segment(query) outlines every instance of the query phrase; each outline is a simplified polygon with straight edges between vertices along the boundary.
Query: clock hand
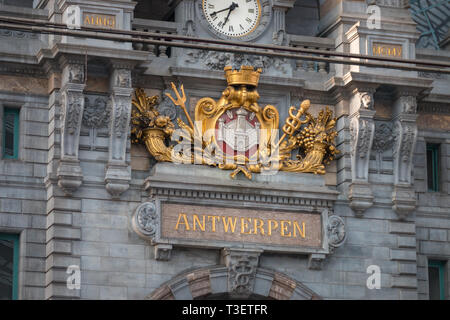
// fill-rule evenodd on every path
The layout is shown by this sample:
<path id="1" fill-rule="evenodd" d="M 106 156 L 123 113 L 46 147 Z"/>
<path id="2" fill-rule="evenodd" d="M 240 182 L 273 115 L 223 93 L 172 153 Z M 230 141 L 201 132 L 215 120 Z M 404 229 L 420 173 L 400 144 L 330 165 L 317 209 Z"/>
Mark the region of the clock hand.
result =
<path id="1" fill-rule="evenodd" d="M 238 7 L 240 6 L 237 3 L 233 2 L 229 9 L 229 11 L 227 17 L 226 16 L 223 26 L 222 24 L 222 28 L 224 27 L 229 20 L 229 17 L 232 11 Z"/>
<path id="2" fill-rule="evenodd" d="M 213 12 L 209 15 L 213 16 L 216 15 L 218 13 L 225 12 L 223 11 L 231 10 L 229 9 L 233 6 L 231 4 L 230 6 L 224 9 Z"/>

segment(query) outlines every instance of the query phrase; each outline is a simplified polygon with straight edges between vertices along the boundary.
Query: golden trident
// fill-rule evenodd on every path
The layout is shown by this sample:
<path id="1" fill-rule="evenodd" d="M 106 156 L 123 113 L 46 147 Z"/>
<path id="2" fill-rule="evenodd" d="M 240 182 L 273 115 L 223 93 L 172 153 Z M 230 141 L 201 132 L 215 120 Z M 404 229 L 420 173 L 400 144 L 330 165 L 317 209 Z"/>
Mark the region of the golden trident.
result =
<path id="1" fill-rule="evenodd" d="M 310 100 L 304 100 L 301 104 L 299 110 L 298 110 L 296 115 L 294 115 L 295 110 L 296 112 L 296 107 L 292 106 L 290 107 L 289 112 L 289 116 L 286 120 L 286 122 L 282 129 L 284 133 L 283 135 L 278 142 L 276 148 L 278 148 L 285 138 L 292 135 L 299 129 L 301 125 L 306 123 L 310 121 L 309 120 L 308 118 L 304 120 L 300 120 L 301 116 L 309 109 L 310 105 Z"/>
<path id="2" fill-rule="evenodd" d="M 171 85 L 174 92 L 177 98 L 177 100 L 176 100 L 172 97 L 170 93 L 166 93 L 166 96 L 170 98 L 174 104 L 175 105 L 180 106 L 183 110 L 192 129 L 194 129 L 194 125 L 187 111 L 185 104 L 186 100 L 186 96 L 184 91 L 184 87 L 182 84 L 181 87 L 182 96 L 181 97 L 174 83 L 172 82 L 171 81 Z"/>

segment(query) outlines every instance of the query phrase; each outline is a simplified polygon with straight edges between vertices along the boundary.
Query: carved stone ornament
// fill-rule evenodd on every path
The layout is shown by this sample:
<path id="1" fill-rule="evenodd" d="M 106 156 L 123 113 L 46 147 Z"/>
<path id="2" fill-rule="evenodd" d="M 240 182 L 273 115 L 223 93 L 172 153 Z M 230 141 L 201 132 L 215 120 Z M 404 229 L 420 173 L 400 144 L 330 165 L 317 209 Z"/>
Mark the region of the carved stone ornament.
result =
<path id="1" fill-rule="evenodd" d="M 392 126 L 390 123 L 384 122 L 375 122 L 375 132 L 373 142 L 372 149 L 378 153 L 382 153 L 392 148 L 395 139 Z"/>
<path id="2" fill-rule="evenodd" d="M 107 97 L 99 97 L 95 98 L 85 97 L 85 104 L 83 116 L 83 123 L 86 127 L 91 128 L 98 128 L 107 127 L 109 121 L 111 110 L 111 103 Z"/>
<path id="3" fill-rule="evenodd" d="M 131 87 L 131 71 L 127 69 L 119 69 L 115 70 L 115 86 L 120 87 L 127 88 Z"/>
<path id="4" fill-rule="evenodd" d="M 366 119 L 361 119 L 353 118 L 350 127 L 351 138 L 352 144 L 352 153 L 355 157 L 364 158 L 368 158 L 369 154 L 371 140 L 372 130 L 371 122 Z"/>
<path id="5" fill-rule="evenodd" d="M 335 215 L 331 215 L 328 219 L 327 232 L 328 239 L 328 243 L 330 248 L 330 252 L 334 251 L 335 248 L 339 247 L 345 242 L 346 238 L 345 222 L 344 221 L 340 216 Z"/>
<path id="6" fill-rule="evenodd" d="M 275 70 L 283 74 L 287 74 L 291 69 L 290 62 L 286 59 L 282 58 L 266 57 L 247 54 L 222 52 L 209 51 L 205 50 L 189 50 L 185 59 L 185 63 L 190 64 L 201 64 L 211 70 L 222 70 L 227 66 L 231 66 L 234 68 L 238 68 L 242 65 L 249 65 L 266 70 L 271 69 Z"/>
<path id="7" fill-rule="evenodd" d="M 306 172 L 325 175 L 325 165 L 330 163 L 339 152 L 333 143 L 337 133 L 335 129 L 336 121 L 328 107 L 321 111 L 316 118 L 308 112 L 310 101 L 305 99 L 298 108 L 292 106 L 282 128 L 283 136 L 278 140 L 275 133 L 279 128 L 279 117 L 278 110 L 270 104 L 263 108 L 258 105 L 259 94 L 256 89 L 261 71 L 249 66 L 242 66 L 240 71 L 225 67 L 225 75 L 229 86 L 223 91 L 221 98 L 217 101 L 209 97 L 205 97 L 199 100 L 195 108 L 195 127 L 186 107 L 186 96 L 182 85 L 181 92 L 172 84 L 176 99 L 167 94 L 174 104 L 182 109 L 188 120 L 188 125 L 179 118 L 177 120 L 178 128 L 176 129 L 170 118 L 161 114 L 156 108 L 158 97 L 147 97 L 142 89 L 136 90 L 136 97 L 133 101 L 132 120 L 132 142 L 145 144 L 150 154 L 158 161 L 215 166 L 223 170 L 233 170 L 230 176 L 234 178 L 241 172 L 250 180 L 253 173 L 284 171 L 295 172 Z M 298 149 L 298 157 L 293 161 L 291 152 Z M 168 145 L 170 140 L 176 143 Z"/>
<path id="8" fill-rule="evenodd" d="M 68 82 L 71 83 L 78 83 L 80 84 L 84 82 L 84 76 L 85 78 L 84 72 L 85 66 L 80 64 L 70 64 L 68 68 Z"/>
<path id="9" fill-rule="evenodd" d="M 409 1 L 411 0 L 366 0 L 367 5 L 376 5 L 386 7 L 400 8 L 404 8 L 409 6 Z"/>
<path id="10" fill-rule="evenodd" d="M 140 205 L 136 208 L 135 212 L 132 218 L 132 225 L 134 230 L 140 235 L 148 239 L 153 240 L 157 234 L 160 223 L 160 217 L 155 202 L 145 202 Z"/>
<path id="11" fill-rule="evenodd" d="M 401 96 L 400 99 L 402 106 L 402 111 L 405 113 L 411 114 L 415 114 L 417 110 L 417 100 L 415 96 Z"/>
<path id="12" fill-rule="evenodd" d="M 372 110 L 374 108 L 374 104 L 373 93 L 369 92 L 360 92 L 359 94 L 361 103 L 360 108 L 364 109 L 368 109 Z"/>
<path id="13" fill-rule="evenodd" d="M 224 249 L 222 252 L 222 258 L 228 269 L 228 291 L 233 298 L 248 298 L 253 291 L 255 276 L 259 261 L 259 256 L 262 251 L 253 251 L 234 249 Z"/>

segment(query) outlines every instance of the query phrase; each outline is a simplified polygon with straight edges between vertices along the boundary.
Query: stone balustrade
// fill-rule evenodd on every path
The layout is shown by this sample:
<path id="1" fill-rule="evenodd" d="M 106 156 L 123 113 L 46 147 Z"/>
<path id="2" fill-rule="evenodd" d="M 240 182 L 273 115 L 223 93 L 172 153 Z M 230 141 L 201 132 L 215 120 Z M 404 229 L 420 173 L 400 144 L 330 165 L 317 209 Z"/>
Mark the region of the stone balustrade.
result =
<path id="1" fill-rule="evenodd" d="M 324 38 L 304 36 L 294 35 L 289 35 L 290 40 L 289 45 L 290 47 L 310 49 L 323 50 L 330 51 L 334 51 L 335 45 L 334 40 L 329 38 Z M 315 72 L 326 74 L 332 72 L 332 69 L 329 63 L 325 62 L 320 62 L 311 60 L 303 59 L 297 59 L 295 62 L 295 66 L 297 71 Z M 314 55 L 319 56 L 327 57 L 329 56 L 323 55 Z M 313 55 L 311 54 L 300 54 L 303 55 Z"/>
<path id="2" fill-rule="evenodd" d="M 178 23 L 173 22 L 161 21 L 142 19 L 134 19 L 132 25 L 132 29 L 136 31 L 140 31 L 157 33 L 166 34 L 177 34 Z M 170 48 L 166 46 L 159 46 L 150 44 L 142 43 L 133 43 L 133 49 L 141 51 L 147 51 L 153 56 L 160 57 L 164 57 L 168 58 L 171 54 Z"/>

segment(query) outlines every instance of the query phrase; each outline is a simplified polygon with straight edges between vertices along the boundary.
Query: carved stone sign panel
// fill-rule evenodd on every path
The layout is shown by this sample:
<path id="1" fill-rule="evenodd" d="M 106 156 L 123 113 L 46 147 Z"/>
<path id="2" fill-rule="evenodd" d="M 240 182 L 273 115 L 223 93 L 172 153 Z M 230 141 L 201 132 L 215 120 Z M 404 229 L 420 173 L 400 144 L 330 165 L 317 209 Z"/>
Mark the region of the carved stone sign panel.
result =
<path id="1" fill-rule="evenodd" d="M 211 207 L 165 203 L 162 207 L 162 220 L 161 237 L 169 239 L 215 241 L 221 241 L 245 243 L 254 243 L 271 245 L 321 247 L 322 243 L 322 226 L 320 214 L 291 213 L 286 212 L 244 209 L 231 208 Z"/>

